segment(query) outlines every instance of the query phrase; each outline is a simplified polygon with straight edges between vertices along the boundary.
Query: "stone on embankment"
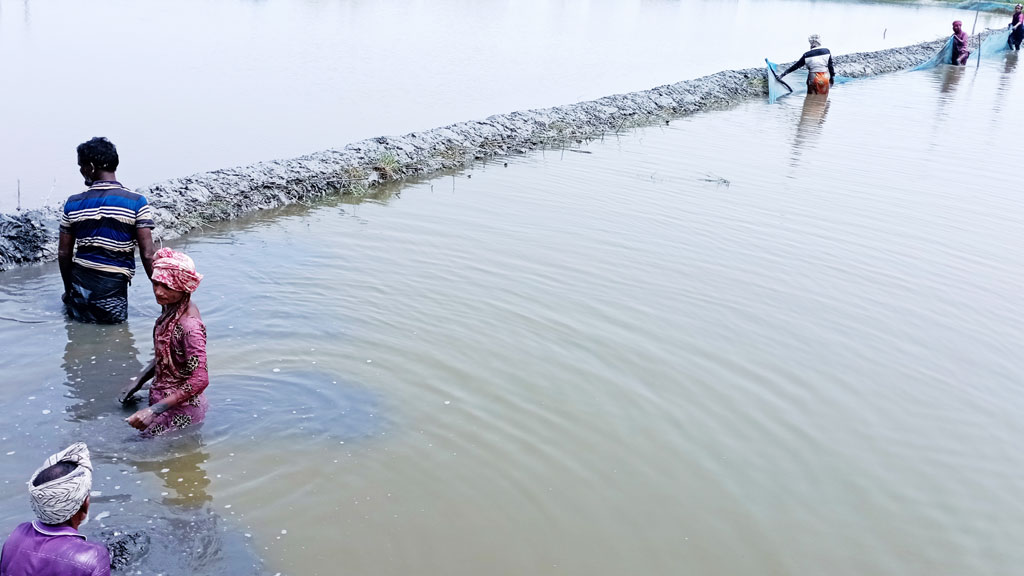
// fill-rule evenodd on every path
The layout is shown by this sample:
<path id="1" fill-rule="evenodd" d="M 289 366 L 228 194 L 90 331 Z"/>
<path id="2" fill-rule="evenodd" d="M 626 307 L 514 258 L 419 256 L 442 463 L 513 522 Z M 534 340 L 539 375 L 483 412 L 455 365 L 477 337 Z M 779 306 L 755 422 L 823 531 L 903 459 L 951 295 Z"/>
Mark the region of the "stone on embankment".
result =
<path id="1" fill-rule="evenodd" d="M 33 262 L 56 259 L 57 247 L 57 236 L 60 213 L 55 208 L 45 207 L 8 214 L 0 214 L 0 271 L 9 269 L 15 266 Z"/>

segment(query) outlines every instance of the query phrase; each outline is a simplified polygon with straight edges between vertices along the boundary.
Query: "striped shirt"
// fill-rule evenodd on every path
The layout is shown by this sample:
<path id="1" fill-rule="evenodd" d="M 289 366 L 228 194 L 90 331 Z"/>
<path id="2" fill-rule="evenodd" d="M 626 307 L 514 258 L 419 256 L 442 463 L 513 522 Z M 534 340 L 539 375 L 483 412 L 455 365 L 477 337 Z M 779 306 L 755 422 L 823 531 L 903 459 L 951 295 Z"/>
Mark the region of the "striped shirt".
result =
<path id="1" fill-rule="evenodd" d="M 823 47 L 818 47 L 805 52 L 799 60 L 790 67 L 783 75 L 786 75 L 806 65 L 810 74 L 826 72 L 830 72 L 830 78 L 834 76 L 834 68 L 832 56 L 829 50 Z"/>
<path id="2" fill-rule="evenodd" d="M 65 202 L 59 230 L 74 237 L 76 241 L 76 252 L 73 262 L 87 268 L 126 275 L 129 279 L 133 277 L 135 270 L 135 248 L 137 244 L 137 229 L 155 227 L 151 210 L 145 197 L 128 190 L 116 181 L 97 181 L 86 191 L 72 196 Z"/>

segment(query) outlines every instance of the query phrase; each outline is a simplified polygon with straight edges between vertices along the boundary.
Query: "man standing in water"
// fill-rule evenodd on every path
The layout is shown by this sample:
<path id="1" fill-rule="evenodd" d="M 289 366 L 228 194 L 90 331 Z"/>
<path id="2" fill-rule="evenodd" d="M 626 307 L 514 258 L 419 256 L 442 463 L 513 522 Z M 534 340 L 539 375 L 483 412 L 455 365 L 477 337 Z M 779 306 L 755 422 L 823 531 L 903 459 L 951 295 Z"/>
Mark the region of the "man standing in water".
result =
<path id="1" fill-rule="evenodd" d="M 127 190 L 117 181 L 115 173 L 119 160 L 115 146 L 105 138 L 93 138 L 77 147 L 79 168 L 89 190 L 70 197 L 65 203 L 60 226 L 58 260 L 64 286 L 63 300 L 69 317 L 77 321 L 107 324 L 121 323 L 127 319 L 127 288 L 135 272 L 135 248 L 137 244 L 147 276 L 152 274 L 154 248 L 151 229 L 155 226 L 146 197 Z"/>
<path id="2" fill-rule="evenodd" d="M 806 65 L 808 69 L 807 86 L 808 94 L 821 94 L 826 96 L 829 92 L 830 86 L 834 84 L 835 73 L 832 56 L 829 50 L 821 46 L 820 35 L 813 34 L 808 38 L 810 50 L 804 53 L 800 59 L 779 76 L 780 79 L 801 67 Z"/>
<path id="3" fill-rule="evenodd" d="M 83 443 L 77 443 L 50 457 L 29 481 L 30 502 L 38 520 L 20 524 L 5 541 L 0 556 L 0 576 L 32 576 L 39 575 L 70 576 L 110 576 L 110 559 L 108 549 L 102 544 L 89 542 L 77 530 L 88 514 L 92 475 L 92 469 L 88 447 Z"/>

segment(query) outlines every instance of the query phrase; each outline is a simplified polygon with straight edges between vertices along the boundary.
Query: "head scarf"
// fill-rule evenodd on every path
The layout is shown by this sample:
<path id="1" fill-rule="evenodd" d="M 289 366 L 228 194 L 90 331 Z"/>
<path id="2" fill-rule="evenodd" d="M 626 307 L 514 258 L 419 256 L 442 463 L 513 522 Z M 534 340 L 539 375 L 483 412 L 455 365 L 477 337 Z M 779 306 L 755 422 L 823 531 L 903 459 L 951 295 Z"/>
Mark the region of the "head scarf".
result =
<path id="1" fill-rule="evenodd" d="M 77 513 L 90 493 L 92 481 L 92 467 L 89 453 L 86 443 L 79 442 L 49 457 L 43 465 L 34 472 L 28 483 L 31 505 L 37 517 L 45 524 L 56 525 L 64 523 Z M 71 462 L 77 464 L 76 468 L 69 474 L 37 486 L 32 485 L 34 481 L 43 470 L 59 462 Z"/>
<path id="2" fill-rule="evenodd" d="M 968 38 L 968 34 L 962 29 L 962 21 L 957 20 L 953 22 L 953 28 L 958 28 L 961 30 L 958 32 L 954 32 L 953 36 L 957 38 L 965 44 L 965 50 L 966 48 L 966 43 Z"/>
<path id="3" fill-rule="evenodd" d="M 813 48 L 817 47 L 821 45 L 820 35 L 816 34 L 813 34 L 808 37 L 808 41 L 811 47 Z"/>
<path id="4" fill-rule="evenodd" d="M 197 272 L 193 260 L 185 254 L 165 247 L 156 252 L 153 267 L 152 280 L 163 284 L 174 290 L 191 293 L 196 290 L 203 276 Z"/>
<path id="5" fill-rule="evenodd" d="M 163 362 L 170 362 L 171 341 L 176 327 L 189 310 L 191 293 L 196 290 L 203 276 L 197 272 L 193 260 L 185 254 L 165 247 L 156 252 L 153 267 L 152 281 L 161 283 L 174 290 L 185 292 L 184 297 L 175 304 L 164 306 L 161 314 L 157 319 L 154 329 L 154 346 L 157 358 L 158 374 Z"/>

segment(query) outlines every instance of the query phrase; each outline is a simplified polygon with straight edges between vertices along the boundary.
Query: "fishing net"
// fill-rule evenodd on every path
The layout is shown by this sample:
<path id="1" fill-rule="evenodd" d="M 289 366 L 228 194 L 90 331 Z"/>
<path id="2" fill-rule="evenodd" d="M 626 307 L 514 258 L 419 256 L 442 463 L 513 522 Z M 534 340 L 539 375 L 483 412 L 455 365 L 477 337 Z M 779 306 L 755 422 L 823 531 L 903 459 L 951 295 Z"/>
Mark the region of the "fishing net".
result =
<path id="1" fill-rule="evenodd" d="M 1009 39 L 1010 33 L 1008 29 L 1001 31 L 997 31 L 987 36 L 982 42 L 979 50 L 981 58 L 990 58 L 1008 50 L 1009 48 Z"/>
<path id="2" fill-rule="evenodd" d="M 782 97 L 791 94 L 793 90 L 788 83 L 779 78 L 778 73 L 778 68 L 777 64 L 765 59 L 767 66 L 768 99 L 770 104 L 775 102 Z"/>
<path id="3" fill-rule="evenodd" d="M 977 11 L 1012 14 L 1014 6 L 1013 3 L 1003 2 L 997 2 L 985 0 L 964 1 L 954 6 L 957 9 L 968 11 Z"/>
<path id="4" fill-rule="evenodd" d="M 774 103 L 779 99 L 793 93 L 806 93 L 806 82 L 807 74 L 805 68 L 794 72 L 789 76 L 794 79 L 789 82 L 780 78 L 777 64 L 765 59 L 767 66 L 768 92 L 769 103 Z M 836 75 L 833 80 L 835 84 L 842 84 L 852 80 L 854 78 Z"/>
<path id="5" fill-rule="evenodd" d="M 971 60 L 979 58 L 985 59 L 994 57 L 1008 50 L 1009 30 L 998 30 L 985 37 L 981 44 L 971 55 Z M 944 64 L 950 64 L 952 59 L 953 41 L 952 36 L 942 48 L 930 59 L 914 68 L 914 70 L 922 70 L 932 68 Z"/>
<path id="6" fill-rule="evenodd" d="M 915 71 L 933 68 L 942 64 L 950 64 L 952 60 L 953 40 L 951 36 L 944 46 L 931 58 L 914 68 Z"/>
<path id="7" fill-rule="evenodd" d="M 780 78 L 780 72 L 777 64 L 765 59 L 767 65 L 768 103 L 774 103 L 779 99 L 790 94 L 806 92 L 805 77 L 802 71 L 794 71 L 792 84 Z M 971 53 L 971 58 L 990 58 L 998 56 L 1009 49 L 1009 38 L 1010 34 L 1008 30 L 996 30 L 985 37 L 978 48 Z M 928 60 L 916 66 L 913 70 L 922 70 L 934 68 L 940 65 L 952 63 L 953 40 L 951 36 L 941 49 Z M 834 84 L 842 84 L 850 81 L 855 78 L 836 75 L 834 79 Z"/>

